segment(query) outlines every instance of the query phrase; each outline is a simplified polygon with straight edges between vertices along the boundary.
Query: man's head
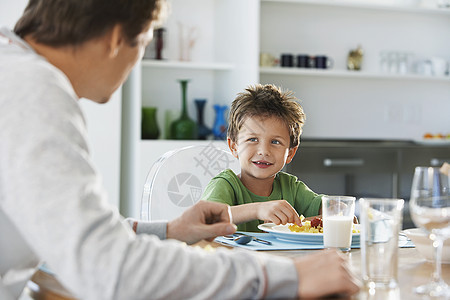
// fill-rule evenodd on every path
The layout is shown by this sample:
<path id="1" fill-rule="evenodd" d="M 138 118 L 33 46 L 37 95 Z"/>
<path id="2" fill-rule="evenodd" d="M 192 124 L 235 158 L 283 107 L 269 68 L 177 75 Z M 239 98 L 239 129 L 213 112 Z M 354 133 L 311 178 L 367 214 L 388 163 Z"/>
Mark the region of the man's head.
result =
<path id="1" fill-rule="evenodd" d="M 229 117 L 228 137 L 234 142 L 237 142 L 238 134 L 246 120 L 253 117 L 264 118 L 275 117 L 285 122 L 289 130 L 290 140 L 290 148 L 298 147 L 300 140 L 300 136 L 302 132 L 302 127 L 305 121 L 305 115 L 301 106 L 297 101 L 292 92 L 288 91 L 283 92 L 281 89 L 273 85 L 258 85 L 247 88 L 245 92 L 239 93 L 231 106 Z"/>
<path id="2" fill-rule="evenodd" d="M 161 0 L 30 0 L 22 16 L 16 24 L 14 32 L 21 37 L 29 36 L 38 43 L 54 47 L 71 46 L 77 46 L 87 41 L 103 36 L 117 24 L 122 25 L 123 36 L 130 45 L 135 45 L 136 37 L 153 23 L 159 21 L 165 2 Z"/>
<path id="3" fill-rule="evenodd" d="M 27 42 L 40 55 L 63 72 L 67 76 L 79 98 L 87 98 L 99 103 L 105 103 L 126 79 L 138 60 L 142 58 L 145 48 L 152 38 L 153 27 L 161 18 L 167 6 L 165 0 L 30 0 L 22 16 L 16 24 L 14 31 Z"/>

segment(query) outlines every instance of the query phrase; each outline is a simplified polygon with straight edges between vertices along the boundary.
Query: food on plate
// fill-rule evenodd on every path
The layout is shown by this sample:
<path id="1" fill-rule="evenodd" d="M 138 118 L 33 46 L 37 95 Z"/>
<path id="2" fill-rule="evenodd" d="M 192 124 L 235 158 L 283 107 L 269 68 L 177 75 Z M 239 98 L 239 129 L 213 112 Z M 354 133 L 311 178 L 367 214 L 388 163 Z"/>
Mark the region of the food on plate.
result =
<path id="1" fill-rule="evenodd" d="M 446 139 L 450 139 L 450 134 L 445 135 L 441 133 L 435 133 L 437 134 L 429 133 L 430 132 L 423 134 L 423 139 L 429 140 L 430 139 L 435 139 L 439 140 Z"/>
<path id="2" fill-rule="evenodd" d="M 320 217 L 315 217 L 311 220 L 305 220 L 304 216 L 302 215 L 301 214 L 300 218 L 302 221 L 303 226 L 300 226 L 296 224 L 292 224 L 288 225 L 289 230 L 292 232 L 305 233 L 323 233 L 323 221 Z M 360 233 L 360 230 L 355 227 L 355 224 L 352 224 L 352 233 Z"/>
<path id="3" fill-rule="evenodd" d="M 304 226 L 299 226 L 296 224 L 292 224 L 287 227 L 293 232 L 312 233 L 323 233 L 323 226 L 322 219 L 317 217 L 316 217 L 309 221 L 310 220 L 303 220 L 305 219 L 303 215 L 299 217 L 302 221 L 302 225 Z"/>

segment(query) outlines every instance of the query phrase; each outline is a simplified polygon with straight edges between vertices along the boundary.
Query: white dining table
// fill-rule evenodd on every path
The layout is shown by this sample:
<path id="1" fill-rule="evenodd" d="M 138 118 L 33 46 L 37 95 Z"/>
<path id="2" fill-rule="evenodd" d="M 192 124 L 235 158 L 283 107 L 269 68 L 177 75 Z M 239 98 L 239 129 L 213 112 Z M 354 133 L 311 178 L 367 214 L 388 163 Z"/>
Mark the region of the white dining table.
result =
<path id="1" fill-rule="evenodd" d="M 377 290 L 375 295 L 371 295 L 367 290 L 363 289 L 356 295 L 352 296 L 351 299 L 370 299 L 391 300 L 404 299 L 411 300 L 424 298 L 414 293 L 412 288 L 427 283 L 431 278 L 434 267 L 432 263 L 425 260 L 416 248 L 399 248 L 398 283 L 399 287 L 397 290 L 383 291 Z M 39 269 L 31 279 L 26 289 L 26 294 L 29 299 L 56 300 L 69 300 L 76 299 L 58 281 L 54 276 Z M 348 257 L 351 268 L 357 276 L 361 276 L 361 249 L 353 249 L 345 255 Z M 319 250 L 276 250 L 272 251 L 263 251 L 264 253 L 293 258 L 307 255 Z M 214 242 L 202 241 L 192 246 L 208 248 L 212 251 L 216 248 L 228 248 L 231 250 L 232 247 Z M 450 264 L 442 264 L 442 275 L 445 282 L 450 284 Z M 253 250 L 243 250 L 247 252 Z"/>

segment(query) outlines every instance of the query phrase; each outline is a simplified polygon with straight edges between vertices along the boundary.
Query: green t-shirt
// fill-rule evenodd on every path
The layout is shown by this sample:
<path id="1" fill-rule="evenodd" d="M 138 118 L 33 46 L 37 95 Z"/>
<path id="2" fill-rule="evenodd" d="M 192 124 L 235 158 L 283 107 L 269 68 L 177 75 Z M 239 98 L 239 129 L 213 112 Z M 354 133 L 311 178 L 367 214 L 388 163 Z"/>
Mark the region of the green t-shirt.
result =
<path id="1" fill-rule="evenodd" d="M 271 195 L 267 197 L 256 195 L 247 189 L 232 170 L 228 169 L 223 171 L 212 179 L 209 183 L 204 192 L 201 199 L 228 204 L 231 206 L 257 202 L 263 202 L 273 200 L 286 200 L 295 208 L 299 215 L 303 214 L 306 217 L 318 215 L 321 205 L 321 199 L 322 195 L 317 194 L 307 187 L 304 183 L 300 181 L 294 176 L 283 172 L 279 172 L 274 179 L 273 188 Z M 256 227 L 263 222 L 259 220 L 252 220 L 252 221 L 244 223 L 238 225 L 238 230 L 243 231 L 250 231 L 254 232 L 261 231 Z"/>

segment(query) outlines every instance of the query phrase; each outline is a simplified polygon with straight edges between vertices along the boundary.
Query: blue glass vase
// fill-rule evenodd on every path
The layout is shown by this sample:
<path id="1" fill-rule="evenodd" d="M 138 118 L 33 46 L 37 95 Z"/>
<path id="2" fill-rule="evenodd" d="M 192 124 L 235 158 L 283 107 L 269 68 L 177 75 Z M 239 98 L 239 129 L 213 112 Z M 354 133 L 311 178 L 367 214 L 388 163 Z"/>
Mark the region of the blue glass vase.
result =
<path id="1" fill-rule="evenodd" d="M 227 136 L 227 127 L 228 127 L 225 115 L 225 113 L 228 108 L 228 106 L 224 105 L 213 105 L 216 114 L 215 116 L 215 120 L 214 125 L 212 130 L 214 137 L 215 140 L 225 140 Z"/>
<path id="2" fill-rule="evenodd" d="M 212 130 L 208 128 L 204 123 L 204 108 L 206 104 L 207 100 L 205 99 L 194 99 L 197 111 L 197 116 L 198 134 L 198 138 L 201 140 L 206 140 L 209 134 L 210 135 Z"/>

